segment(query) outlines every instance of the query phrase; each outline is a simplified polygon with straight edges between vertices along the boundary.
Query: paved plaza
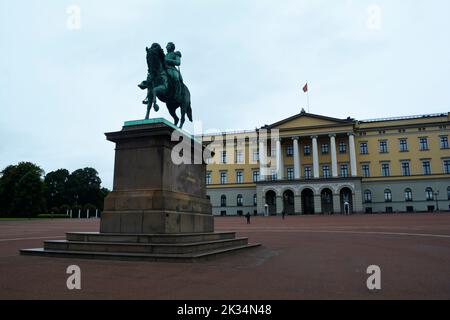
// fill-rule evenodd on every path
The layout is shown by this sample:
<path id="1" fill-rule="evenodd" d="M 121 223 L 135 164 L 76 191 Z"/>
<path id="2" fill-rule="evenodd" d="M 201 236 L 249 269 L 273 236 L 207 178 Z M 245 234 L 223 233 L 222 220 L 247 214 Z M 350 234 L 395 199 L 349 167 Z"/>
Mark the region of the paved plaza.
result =
<path id="1" fill-rule="evenodd" d="M 63 239 L 66 231 L 99 231 L 99 220 L 66 220 L 0 221 L 0 299 L 218 299 L 222 300 L 269 299 L 450 299 L 450 214 L 393 215 L 317 216 L 289 217 L 252 218 L 251 224 L 247 225 L 244 217 L 215 218 L 216 231 L 236 231 L 239 236 L 249 237 L 249 241 L 262 243 L 261 247 L 196 263 L 162 263 L 89 260 L 20 256 L 19 249 L 42 247 L 43 241 L 51 239 Z M 382 291 L 369 293 L 365 282 L 369 276 L 366 271 L 370 265 L 378 265 L 381 269 Z M 81 291 L 69 291 L 66 286 L 66 267 L 76 264 L 81 268 Z"/>

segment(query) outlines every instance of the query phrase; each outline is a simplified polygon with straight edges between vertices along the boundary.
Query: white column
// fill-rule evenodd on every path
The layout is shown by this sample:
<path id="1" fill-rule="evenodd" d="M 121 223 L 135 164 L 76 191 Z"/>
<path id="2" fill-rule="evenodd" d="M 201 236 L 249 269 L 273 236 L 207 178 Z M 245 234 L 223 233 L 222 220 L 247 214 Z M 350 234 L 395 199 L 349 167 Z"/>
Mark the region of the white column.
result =
<path id="1" fill-rule="evenodd" d="M 354 135 L 353 133 L 349 133 L 349 143 L 350 155 L 351 173 L 353 177 L 356 177 L 358 175 L 357 170 L 356 154 L 355 143 Z"/>
<path id="2" fill-rule="evenodd" d="M 266 143 L 265 145 L 264 141 L 260 141 L 259 144 L 259 154 L 260 174 L 260 181 L 264 181 L 266 180 L 265 171 L 267 170 L 265 170 L 267 163 L 266 154 L 267 156 Z"/>
<path id="3" fill-rule="evenodd" d="M 279 138 L 276 142 L 277 163 L 277 176 L 278 180 L 284 180 L 284 168 L 283 155 L 281 143 L 281 138 Z"/>
<path id="4" fill-rule="evenodd" d="M 335 134 L 331 134 L 330 137 L 331 156 L 332 162 L 332 177 L 337 179 L 338 175 L 337 156 L 336 147 L 336 136 Z"/>
<path id="5" fill-rule="evenodd" d="M 313 157 L 313 172 L 314 178 L 320 178 L 319 163 L 318 145 L 317 138 L 319 137 L 315 136 L 312 136 Z"/>
<path id="6" fill-rule="evenodd" d="M 294 160 L 294 173 L 296 181 L 301 179 L 301 164 L 299 146 L 299 139 L 298 137 L 294 137 L 293 140 Z"/>

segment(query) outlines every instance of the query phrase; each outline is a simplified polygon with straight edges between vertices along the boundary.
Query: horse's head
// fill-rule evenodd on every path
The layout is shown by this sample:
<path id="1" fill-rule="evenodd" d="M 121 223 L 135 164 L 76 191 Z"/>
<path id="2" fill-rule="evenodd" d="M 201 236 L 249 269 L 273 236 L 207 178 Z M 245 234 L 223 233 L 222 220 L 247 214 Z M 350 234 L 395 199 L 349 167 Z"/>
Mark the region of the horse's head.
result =
<path id="1" fill-rule="evenodd" d="M 151 47 L 150 48 L 146 48 L 147 54 L 147 62 L 150 74 L 156 74 L 160 72 L 162 70 L 164 62 L 165 56 L 164 52 L 160 45 L 157 43 L 153 43 Z"/>

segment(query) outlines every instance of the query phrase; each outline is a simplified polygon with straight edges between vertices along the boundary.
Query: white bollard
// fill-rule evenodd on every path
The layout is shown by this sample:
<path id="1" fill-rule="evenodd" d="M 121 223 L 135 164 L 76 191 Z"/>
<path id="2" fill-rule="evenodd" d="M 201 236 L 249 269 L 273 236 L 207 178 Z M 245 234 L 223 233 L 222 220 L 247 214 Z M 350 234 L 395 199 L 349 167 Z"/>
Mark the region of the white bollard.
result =
<path id="1" fill-rule="evenodd" d="M 70 211 L 70 218 L 73 219 L 73 212 L 71 208 Z"/>
<path id="2" fill-rule="evenodd" d="M 87 209 L 87 219 L 91 218 L 90 217 L 90 211 L 91 210 Z"/>
<path id="3" fill-rule="evenodd" d="M 96 217 L 98 220 L 98 209 L 96 209 Z"/>
<path id="4" fill-rule="evenodd" d="M 79 209 L 78 214 L 78 219 L 82 218 L 81 217 L 81 209 Z"/>

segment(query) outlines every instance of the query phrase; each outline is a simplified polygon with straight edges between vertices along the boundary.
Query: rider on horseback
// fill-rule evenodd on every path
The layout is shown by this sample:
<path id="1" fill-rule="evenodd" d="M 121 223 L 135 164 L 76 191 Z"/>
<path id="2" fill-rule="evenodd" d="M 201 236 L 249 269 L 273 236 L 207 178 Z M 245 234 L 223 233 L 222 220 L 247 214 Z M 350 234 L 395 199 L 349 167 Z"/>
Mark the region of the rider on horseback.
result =
<path id="1" fill-rule="evenodd" d="M 181 74 L 178 68 L 181 64 L 181 54 L 179 51 L 175 52 L 175 43 L 169 42 L 166 47 L 167 51 L 165 58 L 166 67 L 167 73 L 170 78 L 169 83 L 173 84 L 173 89 L 174 97 L 180 99 L 182 92 L 182 84 L 183 80 L 182 79 Z"/>

